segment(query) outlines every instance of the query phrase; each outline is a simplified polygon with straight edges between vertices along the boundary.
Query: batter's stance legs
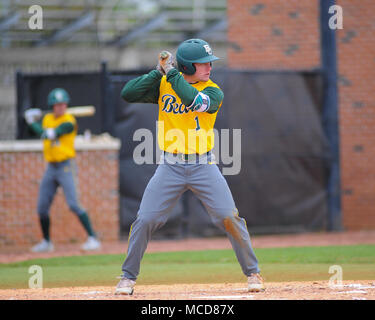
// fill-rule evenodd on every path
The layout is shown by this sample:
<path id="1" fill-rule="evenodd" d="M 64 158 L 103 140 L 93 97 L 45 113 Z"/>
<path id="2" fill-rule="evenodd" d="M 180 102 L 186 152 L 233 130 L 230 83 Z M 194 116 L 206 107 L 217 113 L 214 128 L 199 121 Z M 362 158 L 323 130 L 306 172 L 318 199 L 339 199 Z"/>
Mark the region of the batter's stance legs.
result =
<path id="1" fill-rule="evenodd" d="M 136 280 L 140 269 L 140 263 L 152 234 L 167 221 L 169 213 L 187 186 L 196 194 L 206 207 L 214 223 L 227 234 L 243 271 L 246 276 L 259 272 L 258 262 L 251 245 L 250 237 L 244 219 L 239 217 L 231 193 L 227 184 L 216 165 L 192 165 L 188 180 L 186 176 L 186 170 L 184 166 L 164 164 L 159 166 L 146 188 L 136 220 L 132 225 L 128 243 L 128 253 L 122 268 L 123 276 L 131 280 Z"/>
<path id="2" fill-rule="evenodd" d="M 141 260 L 153 233 L 164 225 L 168 219 L 168 215 L 186 188 L 185 180 L 181 168 L 174 167 L 167 164 L 160 164 L 154 175 L 149 182 L 145 190 L 135 222 L 131 226 L 128 243 L 128 251 L 127 256 L 122 266 L 123 276 L 131 280 L 136 280 L 139 273 Z"/>

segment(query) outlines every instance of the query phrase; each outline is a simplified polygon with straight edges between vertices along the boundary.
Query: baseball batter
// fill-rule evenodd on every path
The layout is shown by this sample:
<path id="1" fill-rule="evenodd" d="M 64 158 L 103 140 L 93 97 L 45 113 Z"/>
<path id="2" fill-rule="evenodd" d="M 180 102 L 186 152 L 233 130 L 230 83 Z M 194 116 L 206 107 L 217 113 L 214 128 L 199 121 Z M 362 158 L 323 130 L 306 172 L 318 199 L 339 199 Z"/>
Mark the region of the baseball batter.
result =
<path id="1" fill-rule="evenodd" d="M 181 43 L 176 52 L 177 70 L 174 66 L 173 54 L 163 51 L 159 56 L 159 61 L 156 70 L 127 82 L 121 93 L 123 99 L 129 102 L 154 103 L 159 105 L 158 138 L 159 147 L 163 152 L 161 161 L 154 175 L 150 180 L 145 190 L 136 219 L 132 225 L 129 236 L 127 256 L 122 266 L 122 276 L 116 288 L 115 294 L 131 295 L 140 269 L 140 263 L 153 232 L 165 224 L 172 208 L 185 191 L 190 190 L 202 201 L 214 224 L 226 232 L 243 272 L 248 277 L 248 291 L 264 291 L 263 280 L 259 273 L 258 262 L 252 248 L 245 220 L 240 217 L 227 182 L 216 165 L 211 151 L 214 146 L 214 135 L 213 130 L 217 114 L 223 102 L 223 92 L 210 78 L 212 62 L 219 59 L 213 53 L 209 43 L 200 39 L 190 39 Z"/>
<path id="2" fill-rule="evenodd" d="M 62 187 L 68 204 L 71 211 L 77 215 L 88 236 L 87 240 L 82 247 L 83 250 L 94 250 L 100 248 L 100 242 L 96 237 L 94 232 L 87 212 L 79 205 L 77 196 L 76 183 L 76 166 L 74 160 L 75 156 L 74 141 L 77 134 L 77 126 L 76 119 L 66 111 L 70 98 L 66 90 L 57 87 L 48 94 L 48 106 L 54 111 L 44 116 L 41 124 L 38 120 L 41 116 L 41 111 L 38 109 L 30 109 L 25 112 L 25 119 L 31 129 L 39 136 L 43 139 L 43 152 L 45 160 L 48 164 L 47 168 L 40 184 L 37 210 L 43 237 L 42 241 L 34 246 L 30 251 L 37 252 L 53 251 L 54 247 L 50 237 L 50 220 L 49 213 L 52 202 L 57 190 L 58 186 Z"/>

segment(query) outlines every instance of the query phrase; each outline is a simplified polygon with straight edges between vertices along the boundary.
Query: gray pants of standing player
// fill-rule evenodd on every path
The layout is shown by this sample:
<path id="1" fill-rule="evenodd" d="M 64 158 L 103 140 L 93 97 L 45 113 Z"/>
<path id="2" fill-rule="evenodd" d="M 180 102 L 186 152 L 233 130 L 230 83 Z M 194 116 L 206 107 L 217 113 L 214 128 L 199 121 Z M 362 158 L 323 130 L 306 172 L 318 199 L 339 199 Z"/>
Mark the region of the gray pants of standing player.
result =
<path id="1" fill-rule="evenodd" d="M 62 186 L 66 200 L 71 211 L 78 215 L 84 214 L 85 211 L 79 204 L 77 196 L 76 165 L 74 160 L 71 159 L 55 163 L 49 163 L 41 182 L 40 186 L 37 210 L 40 217 L 45 217 L 49 215 L 49 212 L 52 202 L 57 191 L 58 186 Z"/>
<path id="2" fill-rule="evenodd" d="M 216 164 L 210 164 L 211 154 L 205 155 L 206 159 L 199 158 L 199 163 L 187 163 L 183 161 L 177 161 L 168 154 L 162 156 L 162 162 L 149 182 L 145 190 L 135 222 L 132 224 L 128 242 L 128 249 L 127 256 L 122 266 L 123 276 L 132 280 L 136 280 L 140 269 L 140 263 L 153 232 L 160 228 L 166 223 L 169 213 L 182 194 L 189 189 L 201 200 L 213 222 L 227 234 L 243 272 L 247 277 L 251 274 L 260 272 L 257 259 L 253 251 L 245 220 L 239 217 L 231 192 L 225 179 Z"/>

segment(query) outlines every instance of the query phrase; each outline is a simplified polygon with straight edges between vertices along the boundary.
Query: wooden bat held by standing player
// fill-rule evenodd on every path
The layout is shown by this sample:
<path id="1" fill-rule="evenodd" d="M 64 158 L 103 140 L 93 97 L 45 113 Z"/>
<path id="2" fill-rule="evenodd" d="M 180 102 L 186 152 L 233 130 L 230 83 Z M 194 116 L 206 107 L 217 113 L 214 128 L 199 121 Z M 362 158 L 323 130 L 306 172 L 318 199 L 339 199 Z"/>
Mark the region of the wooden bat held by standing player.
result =
<path id="1" fill-rule="evenodd" d="M 90 105 L 85 105 L 87 106 L 76 106 L 70 107 L 66 109 L 66 112 L 71 114 L 76 117 L 87 117 L 92 116 L 95 114 L 96 110 L 94 106 Z M 38 108 L 30 108 L 25 111 L 24 115 L 25 117 L 26 112 L 30 113 L 30 110 L 34 110 L 31 112 L 33 113 L 36 120 L 41 118 L 45 113 L 52 112 L 49 110 L 42 110 Z"/>

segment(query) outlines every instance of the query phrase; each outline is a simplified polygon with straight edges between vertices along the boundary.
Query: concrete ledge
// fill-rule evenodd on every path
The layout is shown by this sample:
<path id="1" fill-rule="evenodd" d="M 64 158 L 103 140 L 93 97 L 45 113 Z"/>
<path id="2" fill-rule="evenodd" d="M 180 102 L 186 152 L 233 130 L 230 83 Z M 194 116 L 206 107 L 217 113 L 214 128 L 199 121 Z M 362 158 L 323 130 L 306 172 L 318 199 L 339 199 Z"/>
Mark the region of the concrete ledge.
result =
<path id="1" fill-rule="evenodd" d="M 120 150 L 121 143 L 119 139 L 111 137 L 110 135 L 104 134 L 99 136 L 93 136 L 89 139 L 85 138 L 86 137 L 80 135 L 76 137 L 75 143 L 76 151 L 93 150 Z M 42 140 L 8 140 L 0 141 L 0 152 L 24 152 L 43 151 L 43 145 Z"/>

